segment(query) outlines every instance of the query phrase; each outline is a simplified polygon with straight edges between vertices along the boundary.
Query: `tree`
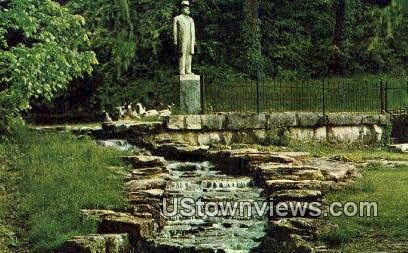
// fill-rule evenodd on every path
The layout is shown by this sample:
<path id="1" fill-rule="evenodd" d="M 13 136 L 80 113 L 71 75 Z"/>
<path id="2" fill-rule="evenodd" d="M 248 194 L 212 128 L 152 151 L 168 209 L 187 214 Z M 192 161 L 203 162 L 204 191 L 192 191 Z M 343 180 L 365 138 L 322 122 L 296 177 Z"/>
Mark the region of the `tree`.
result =
<path id="1" fill-rule="evenodd" d="M 243 7 L 244 19 L 241 30 L 242 40 L 241 44 L 243 53 L 242 60 L 243 64 L 243 71 L 248 74 L 252 77 L 258 77 L 264 75 L 264 65 L 262 53 L 261 39 L 260 22 L 258 16 L 258 11 L 259 7 L 258 0 L 243 0 Z"/>
<path id="2" fill-rule="evenodd" d="M 81 77 L 84 72 L 91 73 L 93 64 L 97 63 L 95 54 L 87 49 L 89 41 L 86 32 L 83 28 L 85 21 L 81 16 L 72 14 L 65 8 L 50 0 L 12 0 L 2 3 L 0 14 L 0 127 L 4 130 L 12 118 L 18 116 L 21 112 L 30 108 L 30 99 L 42 97 L 50 101 L 56 92 L 65 88 L 74 78 Z"/>

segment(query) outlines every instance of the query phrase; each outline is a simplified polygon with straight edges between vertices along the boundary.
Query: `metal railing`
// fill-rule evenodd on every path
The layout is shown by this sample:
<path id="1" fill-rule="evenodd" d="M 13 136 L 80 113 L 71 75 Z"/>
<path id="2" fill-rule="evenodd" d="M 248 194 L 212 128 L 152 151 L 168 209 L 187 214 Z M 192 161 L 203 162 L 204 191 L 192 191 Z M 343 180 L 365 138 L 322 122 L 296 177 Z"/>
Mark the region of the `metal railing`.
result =
<path id="1" fill-rule="evenodd" d="M 334 112 L 352 112 L 385 113 L 394 110 L 402 110 L 408 108 L 408 84 L 407 80 L 344 81 L 325 80 L 298 82 L 264 81 L 254 80 L 229 84 L 217 84 L 207 83 L 203 75 L 202 82 L 202 103 L 203 113 L 222 112 L 243 112 L 248 113 L 252 112 L 256 113 L 279 112 L 297 111 L 306 112 L 319 112 L 324 114 Z"/>

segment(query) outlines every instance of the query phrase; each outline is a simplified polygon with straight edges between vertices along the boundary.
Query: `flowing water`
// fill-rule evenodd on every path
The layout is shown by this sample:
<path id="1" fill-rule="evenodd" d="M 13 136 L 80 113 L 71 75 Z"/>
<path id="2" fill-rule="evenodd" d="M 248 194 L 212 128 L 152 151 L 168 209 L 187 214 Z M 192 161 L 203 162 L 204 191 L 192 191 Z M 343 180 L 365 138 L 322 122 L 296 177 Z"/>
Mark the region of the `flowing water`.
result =
<path id="1" fill-rule="evenodd" d="M 249 252 L 256 248 L 265 234 L 266 220 L 263 216 L 248 216 L 248 207 L 244 215 L 236 213 L 233 217 L 231 212 L 228 216 L 219 215 L 214 217 L 200 215 L 196 209 L 196 215 L 189 214 L 188 217 L 179 215 L 169 218 L 165 226 L 159 235 L 153 242 L 161 248 L 169 247 L 181 250 L 191 248 L 195 251 L 230 252 Z M 253 186 L 252 178 L 228 176 L 217 171 L 215 167 L 208 162 L 198 163 L 186 163 L 172 162 L 167 165 L 170 175 L 170 180 L 167 184 L 165 195 L 169 204 L 166 208 L 169 213 L 174 209 L 174 198 L 188 198 L 195 201 L 201 200 L 203 203 L 214 202 L 232 203 L 238 201 L 242 202 L 246 201 L 257 202 L 265 200 L 261 195 L 262 190 Z"/>

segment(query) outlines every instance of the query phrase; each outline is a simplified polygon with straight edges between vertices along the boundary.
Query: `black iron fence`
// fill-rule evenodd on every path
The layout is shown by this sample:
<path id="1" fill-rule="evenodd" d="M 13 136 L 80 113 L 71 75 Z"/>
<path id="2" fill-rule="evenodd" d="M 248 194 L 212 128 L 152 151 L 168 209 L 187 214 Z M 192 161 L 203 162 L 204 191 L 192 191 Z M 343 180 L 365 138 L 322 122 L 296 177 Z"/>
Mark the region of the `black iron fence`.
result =
<path id="1" fill-rule="evenodd" d="M 222 112 L 257 112 L 255 113 L 297 111 L 326 113 L 335 112 L 362 112 L 383 113 L 395 110 L 402 110 L 408 107 L 408 80 L 383 80 L 361 81 L 328 80 L 297 82 L 269 81 L 262 81 L 258 80 L 252 81 L 238 82 L 231 84 L 220 84 L 206 83 L 204 75 L 202 81 L 202 103 L 203 113 Z"/>

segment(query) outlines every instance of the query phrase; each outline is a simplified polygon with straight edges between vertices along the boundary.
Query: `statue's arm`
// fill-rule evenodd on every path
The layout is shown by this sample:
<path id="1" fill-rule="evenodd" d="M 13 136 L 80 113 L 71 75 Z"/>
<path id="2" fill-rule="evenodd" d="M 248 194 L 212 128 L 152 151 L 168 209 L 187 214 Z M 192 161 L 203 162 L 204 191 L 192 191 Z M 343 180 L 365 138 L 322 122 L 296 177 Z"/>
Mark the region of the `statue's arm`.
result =
<path id="1" fill-rule="evenodd" d="M 173 21 L 173 33 L 174 45 L 177 45 L 178 44 L 178 40 L 177 38 L 178 34 L 176 33 L 178 33 L 177 24 L 177 17 L 175 17 Z"/>

